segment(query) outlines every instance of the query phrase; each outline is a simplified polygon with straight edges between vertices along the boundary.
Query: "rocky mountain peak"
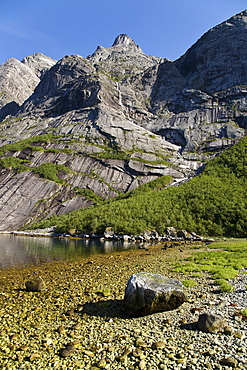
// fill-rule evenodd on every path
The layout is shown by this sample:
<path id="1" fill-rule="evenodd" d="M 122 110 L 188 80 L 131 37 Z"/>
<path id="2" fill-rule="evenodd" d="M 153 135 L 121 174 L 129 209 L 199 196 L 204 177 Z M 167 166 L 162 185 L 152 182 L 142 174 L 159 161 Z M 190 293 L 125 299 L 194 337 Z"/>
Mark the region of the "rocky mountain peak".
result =
<path id="1" fill-rule="evenodd" d="M 103 46 L 98 46 L 96 50 L 92 55 L 88 56 L 88 59 L 94 63 L 101 62 L 102 60 L 111 59 L 118 59 L 123 57 L 123 55 L 131 55 L 129 56 L 138 55 L 145 55 L 142 50 L 136 43 L 135 41 L 131 39 L 128 35 L 124 34 L 120 34 L 115 40 L 111 47 L 107 48 L 101 47 Z"/>
<path id="2" fill-rule="evenodd" d="M 20 105 L 30 96 L 39 82 L 40 81 L 36 74 L 28 67 L 15 58 L 10 58 L 4 63 L 0 67 L 0 91 L 2 94 L 0 97 L 0 108 L 5 105 L 13 101 Z"/>
<path id="3" fill-rule="evenodd" d="M 224 29 L 228 28 L 232 29 L 240 28 L 246 28 L 247 26 L 247 10 L 244 10 L 244 11 L 233 16 L 227 20 L 224 21 L 218 25 L 209 30 L 205 35 L 209 32 L 216 31 L 223 28 Z M 204 36 L 203 34 L 202 38 Z"/>
<path id="4" fill-rule="evenodd" d="M 42 77 L 44 73 L 54 65 L 57 61 L 39 52 L 32 55 L 25 57 L 21 62 L 27 66 L 40 78 Z"/>
<path id="5" fill-rule="evenodd" d="M 241 20 L 241 19 L 244 20 L 246 23 L 247 21 L 247 9 L 245 9 L 245 10 L 237 14 L 230 19 Z"/>
<path id="6" fill-rule="evenodd" d="M 150 56 L 145 54 L 142 50 L 128 35 L 124 34 L 120 34 L 115 40 L 111 47 L 107 48 L 101 47 L 103 46 L 98 46 L 95 52 L 91 55 L 86 58 L 94 64 L 98 71 L 103 71 L 109 74 L 114 78 L 118 80 L 122 80 L 128 76 L 128 77 L 136 74 L 138 68 L 141 72 L 142 71 L 160 63 L 164 59 L 162 58 Z"/>
<path id="7" fill-rule="evenodd" d="M 120 34 L 115 40 L 112 46 L 113 47 L 118 47 L 127 48 L 136 49 L 136 51 L 141 52 L 142 52 L 141 48 L 136 44 L 134 40 L 133 40 L 126 34 Z"/>
<path id="8" fill-rule="evenodd" d="M 1 65 L 0 66 L 0 121 L 10 114 L 15 114 L 24 101 L 30 97 L 46 71 L 50 69 L 56 62 L 55 60 L 41 53 L 37 53 L 26 57 L 21 61 L 15 58 L 11 58 Z"/>

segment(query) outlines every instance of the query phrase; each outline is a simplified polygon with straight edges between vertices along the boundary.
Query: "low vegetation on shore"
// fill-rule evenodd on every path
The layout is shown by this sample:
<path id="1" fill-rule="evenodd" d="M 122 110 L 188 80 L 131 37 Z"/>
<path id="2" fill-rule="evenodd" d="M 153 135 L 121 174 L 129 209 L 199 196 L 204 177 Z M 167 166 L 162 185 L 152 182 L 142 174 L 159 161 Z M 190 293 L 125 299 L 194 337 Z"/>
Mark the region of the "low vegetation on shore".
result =
<path id="1" fill-rule="evenodd" d="M 210 274 L 215 281 L 215 284 L 218 285 L 221 292 L 230 292 L 235 289 L 227 281 L 236 277 L 240 269 L 247 267 L 247 241 L 242 239 L 238 240 L 229 240 L 226 242 L 217 242 L 210 245 L 210 251 L 200 252 L 188 257 L 185 261 L 174 263 L 174 271 L 179 273 L 188 274 L 196 276 L 197 273 L 206 272 L 210 273 Z M 187 280 L 186 286 L 193 286 L 193 283 L 189 280 Z"/>

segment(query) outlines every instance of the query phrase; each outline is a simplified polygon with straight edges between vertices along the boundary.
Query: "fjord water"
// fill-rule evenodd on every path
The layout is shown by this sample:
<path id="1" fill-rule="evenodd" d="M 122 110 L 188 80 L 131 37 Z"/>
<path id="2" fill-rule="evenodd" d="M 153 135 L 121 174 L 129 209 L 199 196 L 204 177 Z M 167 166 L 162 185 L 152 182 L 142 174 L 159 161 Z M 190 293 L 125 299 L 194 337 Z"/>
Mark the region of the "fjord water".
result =
<path id="1" fill-rule="evenodd" d="M 122 251 L 131 248 L 137 248 L 137 243 L 125 243 L 118 241 L 106 241 L 96 240 L 76 239 L 41 237 L 19 236 L 8 234 L 0 234 L 0 268 L 7 267 L 35 265 L 47 262 L 63 260 L 74 260 L 83 257 L 88 257 L 91 255 L 109 253 L 116 251 Z"/>

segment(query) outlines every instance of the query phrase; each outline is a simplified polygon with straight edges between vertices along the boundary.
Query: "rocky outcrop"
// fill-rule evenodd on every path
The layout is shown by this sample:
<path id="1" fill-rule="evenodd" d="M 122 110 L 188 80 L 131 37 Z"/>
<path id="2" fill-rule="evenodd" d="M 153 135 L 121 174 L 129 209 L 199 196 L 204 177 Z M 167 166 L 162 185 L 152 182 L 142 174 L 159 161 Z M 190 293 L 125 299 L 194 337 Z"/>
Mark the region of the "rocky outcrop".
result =
<path id="1" fill-rule="evenodd" d="M 28 67 L 13 57 L 4 63 L 0 67 L 0 88 L 1 96 L 0 94 L 1 102 L 1 107 L 5 106 L 4 105 L 13 101 L 20 105 L 32 94 L 35 88 L 38 84 L 40 80 L 36 74 Z"/>
<path id="2" fill-rule="evenodd" d="M 247 118 L 246 62 L 245 55 L 247 15 L 245 11 L 209 31 L 189 49 L 187 53 L 175 62 L 162 58 L 146 55 L 130 37 L 124 34 L 118 36 L 110 48 L 99 46 L 94 53 L 86 58 L 78 55 L 66 56 L 57 62 L 39 52 L 20 61 L 12 58 L 0 66 L 0 141 L 0 163 L 1 167 L 0 230 L 17 228 L 53 214 L 61 214 L 97 203 L 134 189 L 139 186 L 160 176 L 172 176 L 171 185 L 183 183 L 201 171 L 205 163 L 226 148 L 234 144 L 246 134 Z M 47 164 L 56 173 L 45 173 L 44 168 Z"/>
<path id="3" fill-rule="evenodd" d="M 36 53 L 23 59 L 21 62 L 14 58 L 8 59 L 4 64 L 0 65 L 0 120 L 4 119 L 8 115 L 17 113 L 19 106 L 24 103 L 25 100 L 31 96 L 44 73 L 56 63 L 56 61 L 40 53 Z"/>
<path id="4" fill-rule="evenodd" d="M 0 180 L 1 185 L 0 190 L 1 195 L 0 202 L 1 217 L 0 226 L 1 231 L 6 229 L 13 230 L 28 222 L 34 216 L 38 208 L 42 214 L 45 210 L 41 200 L 52 198 L 59 189 L 59 185 L 51 181 L 45 181 L 39 178 L 30 172 L 26 172 L 17 174 L 13 171 L 9 170 L 2 170 Z"/>
<path id="5" fill-rule="evenodd" d="M 235 144 L 241 137 L 245 136 L 245 132 L 246 120 L 244 115 L 239 113 L 234 119 L 233 114 L 229 113 L 228 107 L 218 105 L 212 108 L 199 109 L 195 109 L 188 112 L 183 112 L 176 114 L 169 114 L 163 117 L 159 117 L 155 122 L 155 127 L 153 121 L 148 122 L 143 126 L 147 129 L 151 130 L 158 135 L 162 136 L 166 140 L 181 147 L 183 152 L 191 153 L 195 153 L 199 154 L 211 151 L 215 153 Z M 237 123 L 238 119 L 241 125 Z"/>
<path id="6" fill-rule="evenodd" d="M 186 300 L 186 296 L 184 292 L 182 283 L 175 279 L 171 279 L 159 274 L 146 273 L 142 272 L 143 273 L 133 274 L 130 278 L 125 291 L 124 302 L 126 310 L 130 315 L 137 316 L 142 316 L 154 313 L 176 309 Z"/>
<path id="7" fill-rule="evenodd" d="M 42 78 L 46 71 L 50 69 L 57 61 L 41 53 L 36 53 L 32 55 L 25 57 L 21 62 L 25 65 L 29 67 L 37 76 L 37 77 Z"/>
<path id="8" fill-rule="evenodd" d="M 88 107 L 96 105 L 100 102 L 97 98 L 97 93 L 100 88 L 98 78 L 94 76 L 95 70 L 92 64 L 82 57 L 80 56 L 75 55 L 71 56 L 67 56 L 62 59 L 56 64 L 45 74 L 40 83 L 35 90 L 34 94 L 26 101 L 22 109 L 23 112 L 35 111 L 43 116 L 58 116 L 68 111 L 80 108 Z"/>

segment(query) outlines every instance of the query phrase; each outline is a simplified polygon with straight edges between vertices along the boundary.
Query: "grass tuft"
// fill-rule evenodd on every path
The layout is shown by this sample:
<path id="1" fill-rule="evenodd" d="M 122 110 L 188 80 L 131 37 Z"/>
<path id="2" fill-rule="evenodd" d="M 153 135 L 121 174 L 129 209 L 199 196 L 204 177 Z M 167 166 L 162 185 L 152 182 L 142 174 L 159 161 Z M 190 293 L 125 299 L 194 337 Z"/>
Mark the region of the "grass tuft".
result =
<path id="1" fill-rule="evenodd" d="M 220 278 L 215 280 L 215 284 L 219 286 L 220 293 L 221 292 L 230 292 L 234 291 L 234 287 L 230 284 L 224 279 Z"/>
<path id="2" fill-rule="evenodd" d="M 182 283 L 185 287 L 190 288 L 191 288 L 197 285 L 197 282 L 193 280 L 183 280 Z"/>

